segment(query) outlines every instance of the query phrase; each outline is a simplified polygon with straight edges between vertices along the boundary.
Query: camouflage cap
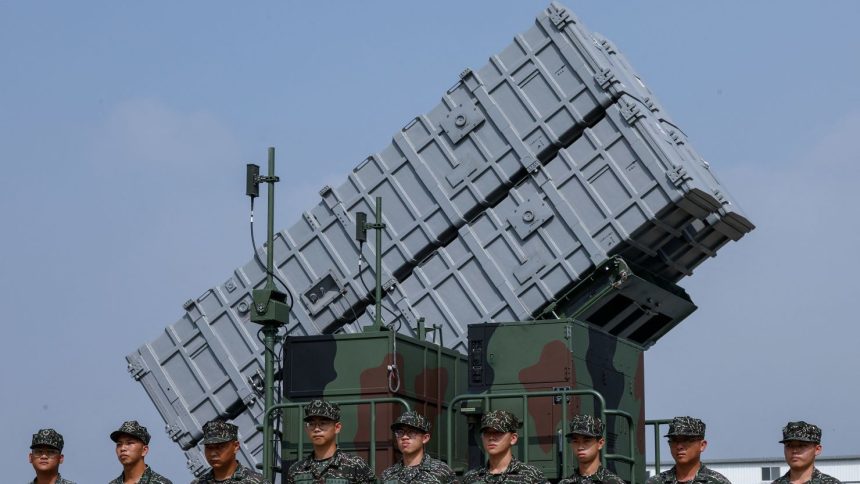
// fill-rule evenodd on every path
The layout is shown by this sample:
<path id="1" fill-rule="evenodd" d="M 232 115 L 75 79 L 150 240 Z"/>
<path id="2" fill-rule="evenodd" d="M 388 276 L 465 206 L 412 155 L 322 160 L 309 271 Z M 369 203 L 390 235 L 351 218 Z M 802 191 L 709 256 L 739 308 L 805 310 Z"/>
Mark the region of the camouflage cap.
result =
<path id="1" fill-rule="evenodd" d="M 692 437 L 699 437 L 704 438 L 706 426 L 700 419 L 687 416 L 675 417 L 669 426 L 669 429 L 665 437 L 681 436 Z"/>
<path id="2" fill-rule="evenodd" d="M 54 448 L 60 451 L 62 451 L 64 444 L 63 436 L 53 429 L 48 428 L 38 430 L 37 433 L 33 434 L 30 448 L 32 449 L 39 446 L 45 446 Z"/>
<path id="3" fill-rule="evenodd" d="M 517 417 L 510 412 L 503 410 L 494 410 L 484 414 L 481 420 L 481 430 L 489 428 L 501 432 L 516 432 L 521 425 L 521 423 Z"/>
<path id="4" fill-rule="evenodd" d="M 431 429 L 431 423 L 427 418 L 415 411 L 407 411 L 400 415 L 400 417 L 391 425 L 391 429 L 395 430 L 398 428 L 406 426 L 414 428 L 425 433 L 429 433 Z"/>
<path id="5" fill-rule="evenodd" d="M 203 425 L 203 433 L 204 435 L 202 443 L 205 445 L 223 443 L 238 440 L 238 427 L 222 420 L 212 420 Z"/>
<path id="6" fill-rule="evenodd" d="M 110 434 L 110 438 L 116 443 L 121 434 L 126 434 L 141 440 L 144 444 L 148 445 L 151 437 L 147 429 L 136 421 L 132 420 L 133 421 L 127 421 L 122 424 L 119 429 Z"/>
<path id="7" fill-rule="evenodd" d="M 340 421 L 341 412 L 338 404 L 320 399 L 315 399 L 308 403 L 304 408 L 305 415 L 304 420 L 307 421 L 314 417 L 320 417 L 329 419 L 335 421 Z"/>
<path id="8" fill-rule="evenodd" d="M 794 441 L 811 442 L 817 444 L 821 443 L 822 430 L 817 426 L 803 421 L 798 421 L 794 422 L 789 422 L 782 430 L 784 439 L 779 442 L 784 443 L 787 441 Z"/>
<path id="9" fill-rule="evenodd" d="M 569 432 L 565 435 L 569 440 L 574 435 L 581 435 L 591 437 L 602 437 L 605 426 L 601 419 L 590 415 L 584 415 L 580 414 L 573 417 L 573 418 L 569 423 Z"/>

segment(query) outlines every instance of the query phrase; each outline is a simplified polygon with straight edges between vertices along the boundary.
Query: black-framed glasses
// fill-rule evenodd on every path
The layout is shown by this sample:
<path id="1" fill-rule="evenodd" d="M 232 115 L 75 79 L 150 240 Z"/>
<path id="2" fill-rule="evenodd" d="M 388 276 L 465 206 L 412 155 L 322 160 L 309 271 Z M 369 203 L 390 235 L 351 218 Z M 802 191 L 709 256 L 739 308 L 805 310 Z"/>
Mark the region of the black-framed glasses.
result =
<path id="1" fill-rule="evenodd" d="M 405 436 L 411 439 L 417 438 L 421 433 L 420 431 L 413 429 L 404 429 L 400 428 L 393 431 L 396 438 L 401 438 Z"/>

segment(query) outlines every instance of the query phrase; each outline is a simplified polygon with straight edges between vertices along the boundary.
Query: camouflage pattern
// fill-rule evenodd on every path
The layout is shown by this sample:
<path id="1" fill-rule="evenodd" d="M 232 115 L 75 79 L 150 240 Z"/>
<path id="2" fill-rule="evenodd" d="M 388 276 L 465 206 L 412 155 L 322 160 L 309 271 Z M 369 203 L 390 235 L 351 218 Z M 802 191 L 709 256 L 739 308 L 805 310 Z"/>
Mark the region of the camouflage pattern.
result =
<path id="1" fill-rule="evenodd" d="M 624 418 L 608 415 L 604 422 L 607 445 L 604 452 L 631 456 L 636 462 L 635 466 L 619 465 L 616 471 L 621 478 L 628 481 L 634 476 L 637 483 L 645 482 L 644 352 L 642 347 L 570 318 L 529 322 L 495 323 L 469 326 L 470 348 L 469 359 L 478 376 L 470 375 L 469 393 L 482 394 L 548 391 L 558 387 L 576 390 L 592 389 L 604 396 L 606 408 L 621 410 L 633 416 L 632 429 Z M 514 411 L 527 425 L 528 441 L 520 428 L 519 452 L 523 452 L 528 445 L 529 463 L 539 467 L 550 480 L 560 479 L 568 476 L 559 474 L 560 466 L 556 436 L 559 429 L 567 430 L 569 422 L 565 421 L 559 400 L 552 397 L 534 397 L 529 399 L 526 413 L 522 414 L 522 400 L 518 397 L 492 399 L 492 407 Z M 579 414 L 598 415 L 600 410 L 595 399 L 589 395 L 567 397 L 567 417 Z M 469 443 L 470 468 L 480 465 L 483 455 L 480 439 L 474 438 Z M 458 426 L 454 432 L 467 430 Z"/>
<path id="2" fill-rule="evenodd" d="M 489 463 L 480 468 L 471 470 L 466 473 L 460 481 L 463 484 L 489 482 L 487 483 L 504 482 L 531 483 L 544 483 L 548 481 L 537 467 L 524 463 L 513 457 L 509 465 L 502 473 L 496 474 L 489 473 Z"/>
<path id="3" fill-rule="evenodd" d="M 131 420 L 133 421 L 127 421 L 122 424 L 119 429 L 111 433 L 110 437 L 112 441 L 116 442 L 121 434 L 126 434 L 141 440 L 144 444 L 148 445 L 150 441 L 151 437 L 146 427 L 142 426 L 137 421 Z"/>
<path id="4" fill-rule="evenodd" d="M 579 469 L 575 469 L 573 473 L 570 477 L 561 480 L 558 484 L 626 484 L 626 482 L 610 471 L 602 466 L 601 465 L 594 474 L 587 476 L 580 475 Z"/>
<path id="5" fill-rule="evenodd" d="M 238 427 L 222 420 L 212 420 L 203 425 L 203 431 L 204 436 L 202 442 L 203 445 L 228 442 L 238 440 Z"/>
<path id="6" fill-rule="evenodd" d="M 603 436 L 605 426 L 601 419 L 590 415 L 579 414 L 573 417 L 573 418 L 569 423 L 569 432 L 565 435 L 569 440 L 575 435 L 580 435 L 598 438 Z"/>
<path id="7" fill-rule="evenodd" d="M 46 429 L 41 429 L 32 435 L 31 445 L 30 448 L 32 449 L 37 446 L 45 446 L 54 448 L 60 451 L 62 451 L 64 444 L 63 436 L 53 429 L 50 428 Z"/>
<path id="8" fill-rule="evenodd" d="M 59 474 L 58 473 L 56 480 L 55 479 L 55 484 L 76 484 L 75 482 L 68 480 L 64 478 Z M 36 479 L 34 478 L 35 479 L 28 484 L 36 484 Z"/>
<path id="9" fill-rule="evenodd" d="M 492 429 L 501 432 L 511 432 L 515 433 L 522 425 L 519 419 L 512 413 L 504 410 L 493 410 L 484 414 L 481 420 L 481 430 L 488 429 Z"/>
<path id="10" fill-rule="evenodd" d="M 190 482 L 193 484 L 271 484 L 262 475 L 247 468 L 240 463 L 238 463 L 237 469 L 229 479 L 222 481 L 215 480 L 213 471 L 210 469 L 202 476 Z"/>
<path id="11" fill-rule="evenodd" d="M 380 479 L 384 484 L 403 483 L 427 484 L 440 483 L 451 483 L 456 482 L 456 476 L 454 472 L 448 465 L 441 461 L 431 457 L 425 453 L 420 465 L 410 467 L 404 466 L 402 460 L 396 463 L 383 471 Z"/>
<path id="12" fill-rule="evenodd" d="M 137 484 L 172 484 L 172 481 L 153 471 L 147 464 L 145 470 L 141 478 L 137 482 Z M 120 476 L 109 482 L 109 484 L 124 484 L 124 473 L 121 473 Z"/>
<path id="13" fill-rule="evenodd" d="M 339 405 L 333 402 L 329 402 L 321 399 L 315 399 L 308 403 L 304 408 L 305 417 L 304 420 L 307 421 L 315 417 L 320 417 L 335 421 L 340 421 L 341 415 L 341 411 Z"/>
<path id="14" fill-rule="evenodd" d="M 376 481 L 374 473 L 363 459 L 338 449 L 331 458 L 319 461 L 315 460 L 313 452 L 309 453 L 305 458 L 294 463 L 288 470 L 286 482 L 291 484 L 296 483 L 323 483 L 329 479 L 342 479 L 350 483 L 375 483 Z"/>
<path id="15" fill-rule="evenodd" d="M 405 426 L 413 428 L 425 433 L 429 433 L 431 430 L 431 423 L 427 418 L 415 411 L 407 411 L 400 415 L 400 416 L 391 426 L 392 431 Z"/>
<path id="16" fill-rule="evenodd" d="M 814 468 L 811 478 L 803 484 L 841 484 L 841 481 L 829 475 L 821 473 L 817 468 Z M 771 484 L 791 484 L 790 475 L 790 471 L 777 479 Z"/>
<path id="17" fill-rule="evenodd" d="M 683 436 L 686 437 L 699 437 L 704 438 L 705 434 L 706 426 L 700 419 L 687 416 L 675 417 L 669 425 L 669 429 L 665 437 Z"/>
<path id="18" fill-rule="evenodd" d="M 703 463 L 690 484 L 698 483 L 711 484 L 731 484 L 727 478 L 721 474 L 708 468 Z M 678 484 L 675 473 L 674 465 L 672 468 L 657 475 L 650 477 L 645 484 Z"/>
<path id="19" fill-rule="evenodd" d="M 794 441 L 811 442 L 817 444 L 821 444 L 822 431 L 818 426 L 802 421 L 798 421 L 794 422 L 790 422 L 782 429 L 783 438 L 779 443 L 784 443 L 788 441 Z"/>
<path id="20" fill-rule="evenodd" d="M 429 342 L 391 331 L 348 334 L 290 337 L 285 340 L 286 361 L 283 368 L 313 368 L 313 371 L 283 371 L 284 397 L 291 402 L 305 402 L 314 398 L 345 400 L 350 399 L 365 400 L 394 397 L 402 398 L 431 424 L 433 439 L 425 445 L 425 451 L 435 457 L 446 457 L 448 410 L 438 402 L 452 401 L 456 395 L 467 393 L 466 381 L 467 367 L 465 356 L 456 351 L 439 347 Z M 376 466 L 373 470 L 376 475 L 401 460 L 391 426 L 407 409 L 398 403 L 378 403 L 373 414 L 369 404 L 340 404 L 340 422 L 344 425 L 338 436 L 338 449 L 362 456 L 368 456 L 372 430 L 376 437 Z M 304 441 L 305 448 L 288 447 L 281 453 L 285 460 L 296 461 L 304 458 L 310 446 L 302 421 L 305 415 L 301 408 L 290 408 L 283 412 L 285 435 L 289 442 Z M 466 418 L 457 412 L 454 417 L 459 423 L 453 434 L 458 451 L 449 463 L 453 467 L 468 468 L 465 456 L 466 442 Z M 398 392 L 390 392 L 388 365 L 397 364 L 401 378 Z M 396 359 L 391 347 L 396 336 Z"/>

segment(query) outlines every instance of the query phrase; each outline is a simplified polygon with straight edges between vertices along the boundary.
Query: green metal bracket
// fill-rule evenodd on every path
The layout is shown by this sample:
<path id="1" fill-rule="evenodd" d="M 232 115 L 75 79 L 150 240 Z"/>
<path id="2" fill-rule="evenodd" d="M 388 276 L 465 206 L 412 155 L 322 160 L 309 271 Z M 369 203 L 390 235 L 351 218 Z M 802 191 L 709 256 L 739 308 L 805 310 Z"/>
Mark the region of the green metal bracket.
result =
<path id="1" fill-rule="evenodd" d="M 358 231 L 365 231 L 368 229 L 372 229 L 376 231 L 375 244 L 375 313 L 374 324 L 365 328 L 365 332 L 381 331 L 386 329 L 382 323 L 382 279 L 382 231 L 386 226 L 382 221 L 382 197 L 376 197 L 375 218 L 375 223 L 363 223 L 364 227 L 358 227 Z"/>

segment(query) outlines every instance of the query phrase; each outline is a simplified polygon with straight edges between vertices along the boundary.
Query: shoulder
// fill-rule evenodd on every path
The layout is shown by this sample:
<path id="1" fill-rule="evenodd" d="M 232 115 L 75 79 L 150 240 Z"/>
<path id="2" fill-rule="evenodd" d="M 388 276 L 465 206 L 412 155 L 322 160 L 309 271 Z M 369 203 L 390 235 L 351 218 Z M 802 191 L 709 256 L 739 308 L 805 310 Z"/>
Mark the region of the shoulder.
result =
<path id="1" fill-rule="evenodd" d="M 816 481 L 814 478 L 812 482 L 823 484 L 841 484 L 841 481 L 829 475 L 819 472 Z"/>
<path id="2" fill-rule="evenodd" d="M 704 477 L 706 482 L 710 483 L 723 484 L 731 484 L 729 480 L 725 476 L 718 472 L 706 467 L 707 466 L 702 465 L 702 469 L 700 471 L 700 475 Z"/>
<path id="3" fill-rule="evenodd" d="M 544 475 L 542 471 L 536 466 L 519 461 L 516 461 L 516 473 L 520 475 L 529 477 L 532 480 L 539 482 L 545 482 L 546 480 Z"/>
<path id="4" fill-rule="evenodd" d="M 575 484 L 578 482 L 578 478 L 577 480 L 576 477 L 573 476 L 571 477 L 560 480 L 558 484 Z"/>
<path id="5" fill-rule="evenodd" d="M 427 456 L 426 460 L 422 465 L 422 467 L 430 472 L 435 475 L 441 476 L 445 476 L 449 477 L 454 480 L 455 474 L 448 464 L 438 459 Z"/>
<path id="6" fill-rule="evenodd" d="M 268 482 L 263 476 L 263 475 L 249 468 L 239 464 L 237 471 L 234 475 L 234 480 L 237 476 L 239 478 L 238 482 L 242 484 L 259 484 Z"/>
<path id="7" fill-rule="evenodd" d="M 651 477 L 647 479 L 645 484 L 658 484 L 662 483 L 667 480 L 671 481 L 673 478 L 673 471 L 671 468 L 670 470 L 664 471 Z"/>
<path id="8" fill-rule="evenodd" d="M 309 461 L 310 461 L 310 457 L 306 456 L 294 462 L 288 469 L 288 474 L 291 474 L 299 472 L 306 467 Z"/>
<path id="9" fill-rule="evenodd" d="M 173 484 L 172 481 L 152 470 L 150 477 L 149 482 L 153 484 Z"/>
<path id="10" fill-rule="evenodd" d="M 383 471 L 381 475 L 381 479 L 386 479 L 390 477 L 395 476 L 401 471 L 402 467 L 401 462 L 398 462 L 390 466 Z"/>
<path id="11" fill-rule="evenodd" d="M 61 477 L 57 484 L 76 484 L 75 482 Z"/>
<path id="12" fill-rule="evenodd" d="M 472 469 L 466 472 L 460 481 L 460 482 L 464 484 L 480 480 L 482 479 L 480 477 L 484 468 Z"/>
<path id="13" fill-rule="evenodd" d="M 369 467 L 365 460 L 357 455 L 351 453 L 345 452 L 340 452 L 340 463 L 339 463 L 342 467 L 365 468 L 369 470 Z"/>

